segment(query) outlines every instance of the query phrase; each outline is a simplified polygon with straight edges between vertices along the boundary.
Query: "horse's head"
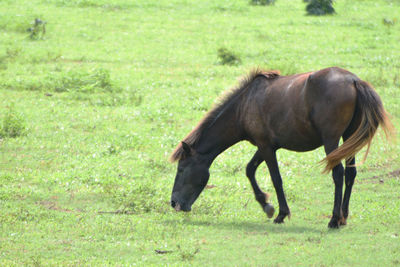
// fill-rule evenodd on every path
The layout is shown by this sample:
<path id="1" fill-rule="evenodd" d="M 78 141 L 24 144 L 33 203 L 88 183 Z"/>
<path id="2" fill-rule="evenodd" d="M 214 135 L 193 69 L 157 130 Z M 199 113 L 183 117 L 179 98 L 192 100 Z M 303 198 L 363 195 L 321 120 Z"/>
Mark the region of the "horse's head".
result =
<path id="1" fill-rule="evenodd" d="M 177 211 L 190 211 L 192 205 L 198 197 L 206 185 L 208 181 L 209 177 L 209 167 L 199 154 L 197 154 L 195 150 L 184 142 L 182 142 L 183 155 L 179 161 L 178 166 L 177 172 L 173 188 L 171 199 L 171 206 Z"/>

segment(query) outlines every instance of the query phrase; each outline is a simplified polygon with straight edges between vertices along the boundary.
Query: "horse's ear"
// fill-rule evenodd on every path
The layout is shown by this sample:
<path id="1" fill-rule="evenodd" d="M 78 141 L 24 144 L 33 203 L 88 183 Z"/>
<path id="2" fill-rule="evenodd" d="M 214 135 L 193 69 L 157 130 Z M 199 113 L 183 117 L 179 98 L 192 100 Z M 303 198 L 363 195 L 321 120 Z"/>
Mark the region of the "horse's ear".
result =
<path id="1" fill-rule="evenodd" d="M 190 145 L 189 145 L 183 141 L 181 142 L 182 146 L 182 147 L 186 155 L 189 156 L 192 154 L 192 150 L 193 150 Z"/>

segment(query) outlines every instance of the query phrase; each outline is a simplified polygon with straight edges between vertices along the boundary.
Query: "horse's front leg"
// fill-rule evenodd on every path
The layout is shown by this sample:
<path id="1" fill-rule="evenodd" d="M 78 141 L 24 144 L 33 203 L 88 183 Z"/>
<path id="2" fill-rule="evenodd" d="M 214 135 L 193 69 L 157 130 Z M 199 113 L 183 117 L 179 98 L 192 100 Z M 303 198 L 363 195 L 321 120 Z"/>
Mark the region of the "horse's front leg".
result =
<path id="1" fill-rule="evenodd" d="M 279 204 L 279 215 L 275 218 L 274 223 L 283 223 L 286 216 L 290 216 L 290 212 L 285 196 L 282 183 L 282 179 L 279 170 L 278 163 L 276 157 L 276 151 L 269 147 L 262 149 L 259 148 L 260 153 L 267 164 L 273 184 L 276 192 Z"/>
<path id="2" fill-rule="evenodd" d="M 269 194 L 263 192 L 259 187 L 255 178 L 255 173 L 258 167 L 263 161 L 263 159 L 261 155 L 257 150 L 253 157 L 248 164 L 246 170 L 246 174 L 250 182 L 254 192 L 256 200 L 257 200 L 269 218 L 273 216 L 275 210 L 273 206 L 269 203 L 268 204 Z"/>

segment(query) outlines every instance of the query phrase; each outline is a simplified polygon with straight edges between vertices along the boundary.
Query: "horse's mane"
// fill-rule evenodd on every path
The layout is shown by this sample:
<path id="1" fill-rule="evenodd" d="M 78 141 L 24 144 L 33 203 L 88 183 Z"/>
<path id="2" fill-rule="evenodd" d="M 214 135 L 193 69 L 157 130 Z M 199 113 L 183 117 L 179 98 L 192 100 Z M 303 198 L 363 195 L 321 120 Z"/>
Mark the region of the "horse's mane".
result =
<path id="1" fill-rule="evenodd" d="M 267 79 L 273 79 L 279 76 L 280 72 L 276 70 L 270 71 L 265 71 L 257 68 L 253 70 L 246 76 L 242 78 L 238 86 L 230 90 L 223 94 L 218 103 L 212 108 L 183 140 L 187 144 L 193 147 L 198 142 L 202 135 L 204 131 L 210 127 L 224 110 L 228 106 L 240 96 L 249 86 L 257 77 L 261 76 Z M 181 143 L 179 143 L 171 154 L 170 159 L 171 163 L 181 159 L 184 155 L 184 151 Z"/>

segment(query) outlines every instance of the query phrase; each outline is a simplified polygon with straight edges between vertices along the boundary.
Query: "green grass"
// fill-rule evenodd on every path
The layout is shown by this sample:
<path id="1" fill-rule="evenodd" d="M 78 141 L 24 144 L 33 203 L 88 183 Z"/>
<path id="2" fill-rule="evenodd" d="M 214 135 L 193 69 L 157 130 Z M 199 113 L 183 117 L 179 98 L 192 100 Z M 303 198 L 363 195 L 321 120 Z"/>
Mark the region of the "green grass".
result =
<path id="1" fill-rule="evenodd" d="M 13 114 L 17 114 L 25 133 L 15 138 L 4 135 L 0 140 L 0 266 L 136 265 L 286 266 L 301 265 L 387 266 L 400 265 L 400 168 L 400 143 L 388 144 L 379 136 L 375 139 L 366 163 L 359 167 L 350 205 L 350 217 L 347 226 L 335 231 L 326 228 L 333 206 L 333 183 L 330 175 L 322 175 L 318 163 L 324 156 L 322 149 L 307 153 L 279 151 L 278 158 L 292 218 L 283 225 L 274 225 L 265 215 L 255 200 L 245 174 L 245 168 L 256 148 L 241 142 L 222 154 L 212 166 L 210 182 L 216 187 L 204 191 L 189 214 L 175 213 L 169 204 L 176 166 L 166 160 L 176 144 L 192 129 L 223 91 L 235 85 L 238 78 L 257 66 L 269 69 L 280 69 L 283 74 L 311 71 L 330 66 L 346 68 L 375 86 L 396 128 L 400 129 L 399 89 L 400 85 L 400 5 L 398 1 L 335 1 L 335 16 L 307 17 L 303 1 L 278 0 L 271 6 L 250 5 L 248 1 L 170 1 L 18 0 L 2 0 L 0 4 L 0 126 Z M 272 195 L 272 202 L 277 207 L 277 200 L 264 164 L 257 173 L 259 184 Z M 33 41 L 28 31 L 36 17 L 46 21 L 46 34 Z M 231 52 L 241 60 L 233 65 L 222 65 L 217 51 L 222 47 Z"/>

